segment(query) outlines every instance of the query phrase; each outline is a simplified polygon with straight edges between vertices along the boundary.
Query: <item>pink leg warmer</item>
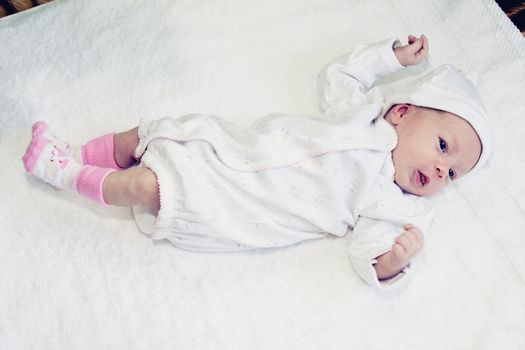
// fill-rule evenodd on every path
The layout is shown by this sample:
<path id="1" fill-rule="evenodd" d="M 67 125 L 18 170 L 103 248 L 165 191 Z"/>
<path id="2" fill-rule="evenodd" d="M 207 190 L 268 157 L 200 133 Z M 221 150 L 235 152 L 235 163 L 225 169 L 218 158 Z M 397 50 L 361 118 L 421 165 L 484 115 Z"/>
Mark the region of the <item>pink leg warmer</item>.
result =
<path id="1" fill-rule="evenodd" d="M 107 205 L 104 199 L 103 194 L 103 185 L 104 181 L 109 174 L 117 170 L 114 169 L 102 168 L 93 166 L 88 165 L 83 168 L 79 174 L 76 181 L 76 188 L 79 194 L 83 196 L 91 199 L 103 205 Z"/>
<path id="2" fill-rule="evenodd" d="M 99 167 L 106 168 L 110 168 L 119 170 L 123 169 L 116 163 L 114 156 L 114 133 L 110 133 L 91 140 L 81 147 L 82 158 L 84 165 L 93 165 Z"/>

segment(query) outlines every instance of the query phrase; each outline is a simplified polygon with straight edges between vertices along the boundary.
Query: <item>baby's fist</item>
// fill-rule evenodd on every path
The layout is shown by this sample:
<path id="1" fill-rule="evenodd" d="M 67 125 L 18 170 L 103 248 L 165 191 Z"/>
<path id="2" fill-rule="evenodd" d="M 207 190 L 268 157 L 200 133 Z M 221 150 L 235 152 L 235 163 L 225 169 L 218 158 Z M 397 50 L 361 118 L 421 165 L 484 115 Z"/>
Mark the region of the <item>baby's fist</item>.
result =
<path id="1" fill-rule="evenodd" d="M 423 243 L 423 237 L 420 231 L 410 224 L 407 224 L 404 226 L 405 232 L 398 236 L 395 242 L 392 247 L 390 258 L 392 266 L 396 266 L 402 268 L 408 265 L 412 257 L 413 257 L 421 250 Z"/>
<path id="2" fill-rule="evenodd" d="M 394 52 L 396 57 L 401 65 L 405 66 L 418 64 L 425 58 L 428 53 L 429 48 L 428 45 L 428 41 L 425 35 L 423 35 L 419 38 L 409 35 L 408 38 L 408 45 L 401 46 L 394 48 Z"/>

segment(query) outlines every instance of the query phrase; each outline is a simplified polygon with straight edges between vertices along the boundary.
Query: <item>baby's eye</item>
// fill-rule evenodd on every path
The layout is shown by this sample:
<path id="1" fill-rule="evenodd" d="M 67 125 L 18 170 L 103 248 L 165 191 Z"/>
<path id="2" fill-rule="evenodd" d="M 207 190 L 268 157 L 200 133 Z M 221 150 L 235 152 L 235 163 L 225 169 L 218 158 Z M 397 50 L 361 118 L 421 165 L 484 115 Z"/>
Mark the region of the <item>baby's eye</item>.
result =
<path id="1" fill-rule="evenodd" d="M 442 152 L 445 152 L 447 149 L 447 143 L 441 138 L 439 138 L 439 145 Z"/>
<path id="2" fill-rule="evenodd" d="M 450 179 L 453 180 L 455 178 L 456 174 L 454 171 L 455 170 L 450 169 L 449 170 L 448 174 Z"/>

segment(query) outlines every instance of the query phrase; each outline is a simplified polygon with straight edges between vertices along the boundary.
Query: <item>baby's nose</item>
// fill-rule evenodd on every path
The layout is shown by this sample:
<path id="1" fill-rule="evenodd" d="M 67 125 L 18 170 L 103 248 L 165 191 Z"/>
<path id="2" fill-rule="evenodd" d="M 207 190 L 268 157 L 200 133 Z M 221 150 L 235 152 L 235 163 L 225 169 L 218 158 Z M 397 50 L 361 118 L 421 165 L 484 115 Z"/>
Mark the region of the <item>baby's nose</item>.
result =
<path id="1" fill-rule="evenodd" d="M 447 162 L 439 162 L 435 164 L 436 176 L 441 179 L 446 179 L 448 176 L 449 170 L 449 166 L 445 163 Z"/>
<path id="2" fill-rule="evenodd" d="M 436 176 L 441 179 L 442 178 L 444 178 L 445 170 L 444 172 L 444 167 L 442 166 L 436 166 Z"/>

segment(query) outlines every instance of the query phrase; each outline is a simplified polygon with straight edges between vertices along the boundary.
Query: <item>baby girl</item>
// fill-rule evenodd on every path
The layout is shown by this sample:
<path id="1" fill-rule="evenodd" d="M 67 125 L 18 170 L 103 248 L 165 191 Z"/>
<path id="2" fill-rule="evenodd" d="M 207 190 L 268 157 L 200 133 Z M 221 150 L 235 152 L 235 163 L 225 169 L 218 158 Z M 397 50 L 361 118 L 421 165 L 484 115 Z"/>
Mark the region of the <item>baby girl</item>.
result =
<path id="1" fill-rule="evenodd" d="M 423 35 L 419 37 L 408 36 L 408 44 L 403 45 L 395 38 L 359 47 L 326 67 L 319 75 L 320 114 L 316 116 L 276 114 L 264 117 L 247 130 L 214 116 L 198 114 L 155 120 L 143 120 L 138 127 L 121 133 L 111 133 L 94 139 L 79 147 L 73 147 L 52 134 L 44 122 L 33 124 L 32 139 L 23 159 L 27 172 L 58 188 L 78 193 L 101 204 L 132 207 L 139 228 L 154 239 L 166 239 L 180 248 L 201 251 L 226 251 L 287 246 L 301 241 L 333 235 L 342 236 L 349 232 L 348 254 L 357 273 L 368 283 L 380 287 L 395 285 L 407 275 L 411 259 L 419 252 L 432 219 L 432 211 L 423 197 L 437 193 L 453 181 L 474 173 L 486 162 L 491 148 L 491 135 L 486 111 L 474 84 L 462 73 L 449 65 L 445 65 L 386 94 L 379 80 L 407 66 L 419 64 L 428 54 L 428 39 Z"/>

